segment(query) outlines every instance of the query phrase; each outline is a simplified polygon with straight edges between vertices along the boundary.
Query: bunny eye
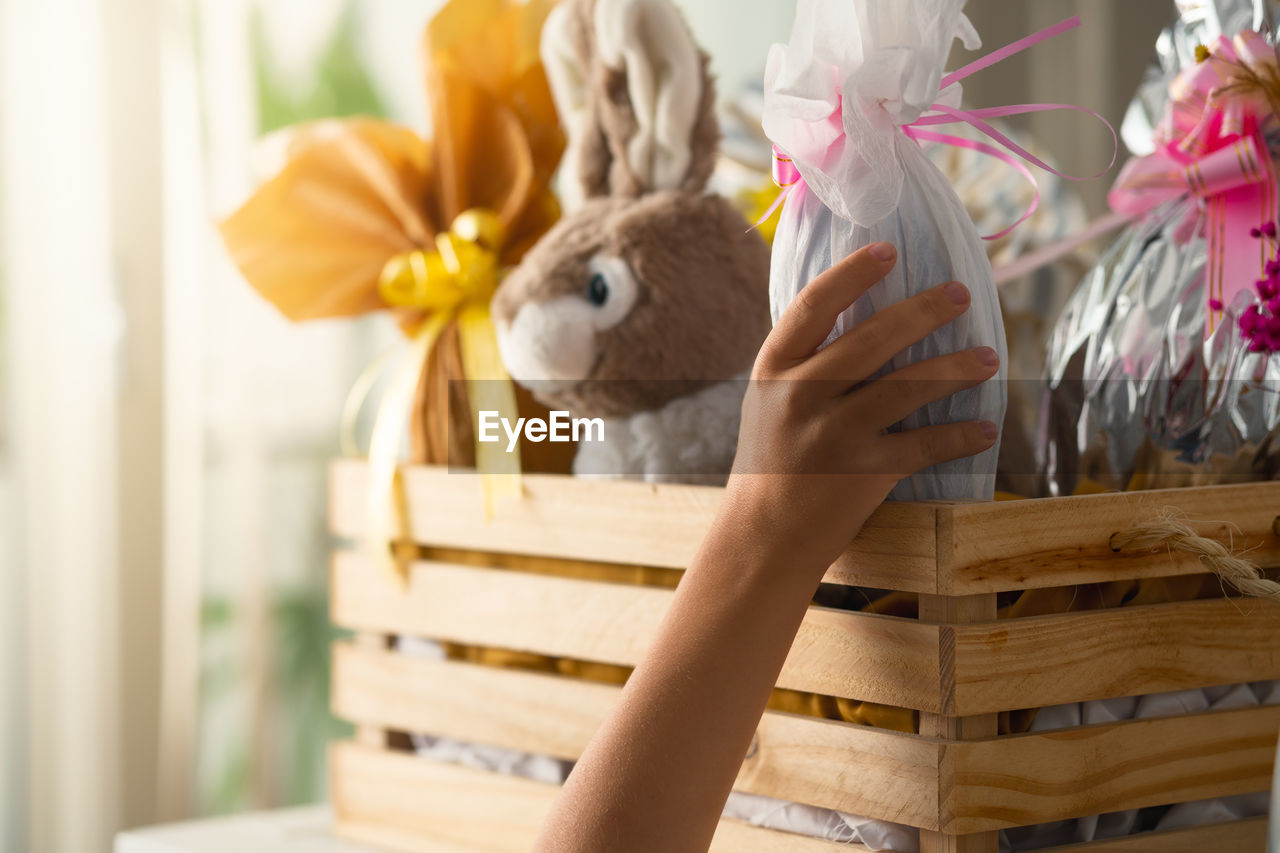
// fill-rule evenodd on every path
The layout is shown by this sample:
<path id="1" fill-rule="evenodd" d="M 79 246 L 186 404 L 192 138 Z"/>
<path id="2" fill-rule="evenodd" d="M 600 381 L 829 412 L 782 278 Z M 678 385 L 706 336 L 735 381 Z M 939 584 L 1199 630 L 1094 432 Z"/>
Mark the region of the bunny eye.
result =
<path id="1" fill-rule="evenodd" d="M 587 297 L 589 302 L 596 307 L 603 307 L 608 300 L 609 296 L 609 286 L 607 281 L 602 273 L 597 272 L 591 277 L 587 291 Z"/>
<path id="2" fill-rule="evenodd" d="M 637 301 L 639 290 L 639 285 L 627 261 L 619 257 L 601 254 L 590 258 L 585 272 L 587 277 L 586 286 L 577 291 L 579 303 L 588 314 L 590 325 L 598 332 L 612 328 L 628 316 Z"/>

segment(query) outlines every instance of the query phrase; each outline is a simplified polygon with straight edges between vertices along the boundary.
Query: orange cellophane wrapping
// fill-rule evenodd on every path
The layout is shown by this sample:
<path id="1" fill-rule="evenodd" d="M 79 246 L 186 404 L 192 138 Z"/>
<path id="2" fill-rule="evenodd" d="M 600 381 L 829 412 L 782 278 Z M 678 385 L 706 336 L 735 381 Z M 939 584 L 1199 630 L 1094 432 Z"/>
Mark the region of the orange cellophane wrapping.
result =
<path id="1" fill-rule="evenodd" d="M 393 310 L 402 329 L 412 336 L 424 319 L 422 310 L 390 308 L 379 294 L 379 279 L 389 260 L 408 251 L 433 248 L 436 234 L 448 229 L 459 214 L 477 208 L 494 211 L 502 222 L 504 237 L 499 253 L 502 265 L 514 265 L 560 215 L 549 185 L 565 145 L 538 51 L 541 28 L 555 0 L 450 0 L 429 24 L 424 37 L 425 83 L 433 131 L 430 143 L 408 129 L 373 119 L 330 120 L 290 129 L 284 166 L 220 227 L 232 259 L 253 286 L 291 320 L 301 321 Z M 451 322 L 429 356 L 419 382 L 409 434 L 413 463 L 473 465 L 474 445 L 464 382 L 461 357 L 457 332 Z M 566 448 L 559 447 L 554 469 L 564 470 Z M 527 468 L 547 468 L 535 458 Z"/>

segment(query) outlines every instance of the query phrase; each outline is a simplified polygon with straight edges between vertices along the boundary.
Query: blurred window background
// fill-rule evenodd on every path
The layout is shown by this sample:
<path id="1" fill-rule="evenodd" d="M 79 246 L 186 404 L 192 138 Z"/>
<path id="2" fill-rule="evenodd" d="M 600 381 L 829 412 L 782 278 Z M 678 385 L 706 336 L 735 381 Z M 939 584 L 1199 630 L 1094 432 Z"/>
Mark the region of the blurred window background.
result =
<path id="1" fill-rule="evenodd" d="M 344 730 L 328 713 L 326 468 L 338 451 L 337 427 L 343 400 L 357 375 L 398 337 L 385 317 L 291 325 L 244 283 L 223 253 L 213 223 L 241 203 L 283 154 L 279 131 L 295 123 L 356 114 L 381 116 L 427 132 L 418 54 L 421 29 L 441 0 L 0 0 L 0 568 L 0 850 L 48 853 L 104 851 L 120 826 L 320 800 L 324 794 L 324 745 Z M 973 20 L 993 48 L 1078 10 L 1086 28 L 966 87 L 974 105 L 1048 101 L 1086 104 L 1118 121 L 1171 5 L 1166 1 L 970 0 Z M 723 97 L 759 79 L 768 45 L 789 33 L 792 0 L 682 0 L 697 35 L 713 57 Z M 1068 171 L 1091 173 L 1106 140 L 1074 136 L 1041 116 L 1028 126 Z M 1100 212 L 1105 184 L 1083 189 L 1091 210 Z"/>

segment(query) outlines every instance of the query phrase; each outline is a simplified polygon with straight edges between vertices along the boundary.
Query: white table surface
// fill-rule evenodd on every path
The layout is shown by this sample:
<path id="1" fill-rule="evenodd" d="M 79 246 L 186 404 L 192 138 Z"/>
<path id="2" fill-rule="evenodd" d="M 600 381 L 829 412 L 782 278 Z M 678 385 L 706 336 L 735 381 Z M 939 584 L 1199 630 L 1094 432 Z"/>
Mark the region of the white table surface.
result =
<path id="1" fill-rule="evenodd" d="M 250 814 L 127 831 L 117 835 L 113 853 L 387 853 L 383 850 L 338 839 L 330 831 L 331 814 L 325 806 L 303 808 Z"/>

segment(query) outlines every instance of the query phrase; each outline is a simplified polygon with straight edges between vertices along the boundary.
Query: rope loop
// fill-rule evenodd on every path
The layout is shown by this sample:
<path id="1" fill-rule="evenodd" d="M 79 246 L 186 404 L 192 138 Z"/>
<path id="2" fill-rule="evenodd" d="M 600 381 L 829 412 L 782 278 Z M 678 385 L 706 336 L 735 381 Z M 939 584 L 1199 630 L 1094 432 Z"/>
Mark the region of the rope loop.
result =
<path id="1" fill-rule="evenodd" d="M 1193 555 L 1225 583 L 1246 596 L 1280 602 L 1280 583 L 1265 577 L 1258 565 L 1234 553 L 1232 548 L 1216 540 L 1199 535 L 1189 524 L 1183 513 L 1172 507 L 1165 507 L 1158 517 L 1150 521 L 1139 523 L 1126 530 L 1113 534 L 1109 543 L 1113 551 L 1166 549 L 1180 551 Z M 1272 527 L 1280 526 L 1280 518 Z"/>

